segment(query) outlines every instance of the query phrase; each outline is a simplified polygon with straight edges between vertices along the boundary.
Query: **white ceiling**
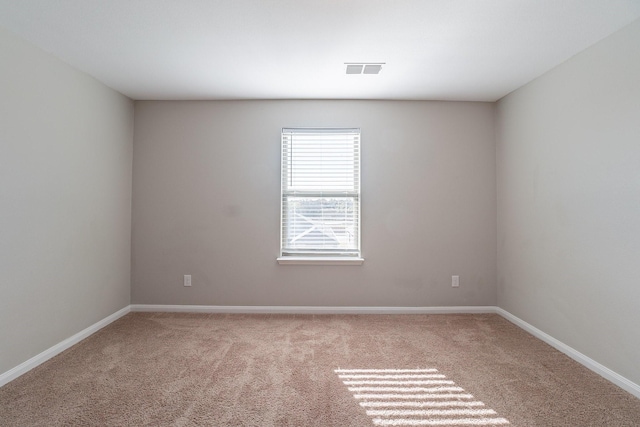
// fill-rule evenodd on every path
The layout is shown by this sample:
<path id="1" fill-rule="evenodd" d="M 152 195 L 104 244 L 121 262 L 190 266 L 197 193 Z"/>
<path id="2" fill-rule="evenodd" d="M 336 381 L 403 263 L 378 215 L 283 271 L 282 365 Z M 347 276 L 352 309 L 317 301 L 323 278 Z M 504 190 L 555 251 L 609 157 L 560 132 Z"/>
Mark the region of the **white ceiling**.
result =
<path id="1" fill-rule="evenodd" d="M 579 52 L 640 17 L 640 0 L 90 0 L 0 0 L 0 25 L 133 99 L 417 99 L 495 101 Z M 380 75 L 346 75 L 344 62 L 386 62 Z"/>

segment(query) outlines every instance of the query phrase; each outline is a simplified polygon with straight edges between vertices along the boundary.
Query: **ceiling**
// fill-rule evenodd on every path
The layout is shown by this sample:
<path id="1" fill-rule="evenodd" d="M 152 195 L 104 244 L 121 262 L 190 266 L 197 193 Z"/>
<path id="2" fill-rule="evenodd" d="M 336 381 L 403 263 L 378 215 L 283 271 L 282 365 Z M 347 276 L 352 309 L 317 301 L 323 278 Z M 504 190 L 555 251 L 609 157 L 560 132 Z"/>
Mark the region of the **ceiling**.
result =
<path id="1" fill-rule="evenodd" d="M 640 17 L 640 0 L 91 0 L 0 0 L 0 25 L 135 100 L 182 99 L 387 99 L 495 101 Z M 378 75 L 346 75 L 346 62 L 386 63 Z"/>

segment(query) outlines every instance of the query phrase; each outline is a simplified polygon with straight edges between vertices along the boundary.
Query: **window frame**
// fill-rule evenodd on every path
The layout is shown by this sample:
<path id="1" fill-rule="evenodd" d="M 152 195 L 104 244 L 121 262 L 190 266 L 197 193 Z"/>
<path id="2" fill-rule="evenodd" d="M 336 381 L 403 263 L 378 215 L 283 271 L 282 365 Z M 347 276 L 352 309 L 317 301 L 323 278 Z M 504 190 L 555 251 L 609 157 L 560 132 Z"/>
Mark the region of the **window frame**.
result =
<path id="1" fill-rule="evenodd" d="M 281 129 L 281 153 L 280 184 L 281 189 L 280 200 L 280 249 L 277 263 L 284 265 L 308 264 L 317 265 L 360 265 L 364 262 L 361 249 L 362 214 L 361 209 L 361 129 L 352 127 L 311 128 L 299 127 L 286 127 Z M 342 198 L 352 197 L 357 205 L 356 226 L 357 234 L 356 249 L 342 252 L 335 251 L 325 252 L 311 249 L 307 252 L 293 253 L 287 253 L 285 246 L 286 219 L 285 214 L 286 204 L 285 200 L 289 197 L 310 197 L 327 194 L 326 198 L 331 193 L 315 192 L 311 190 L 289 190 L 286 183 L 290 181 L 291 159 L 285 156 L 285 145 L 290 150 L 293 143 L 293 137 L 296 133 L 312 135 L 349 134 L 357 134 L 354 138 L 354 173 L 355 189 L 331 194 L 335 197 Z"/>

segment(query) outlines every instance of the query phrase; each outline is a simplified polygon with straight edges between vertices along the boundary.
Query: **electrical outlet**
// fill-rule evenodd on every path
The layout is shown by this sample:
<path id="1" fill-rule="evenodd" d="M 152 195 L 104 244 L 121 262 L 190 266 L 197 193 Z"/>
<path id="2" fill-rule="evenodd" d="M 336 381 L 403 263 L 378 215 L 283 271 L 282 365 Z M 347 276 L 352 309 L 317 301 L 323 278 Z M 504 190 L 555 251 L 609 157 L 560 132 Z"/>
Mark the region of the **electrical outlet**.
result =
<path id="1" fill-rule="evenodd" d="M 191 279 L 191 275 L 184 275 L 184 286 L 187 287 L 191 287 L 192 285 Z"/>
<path id="2" fill-rule="evenodd" d="M 455 288 L 459 287 L 459 276 L 455 275 L 456 276 L 452 276 L 452 282 L 451 286 Z"/>

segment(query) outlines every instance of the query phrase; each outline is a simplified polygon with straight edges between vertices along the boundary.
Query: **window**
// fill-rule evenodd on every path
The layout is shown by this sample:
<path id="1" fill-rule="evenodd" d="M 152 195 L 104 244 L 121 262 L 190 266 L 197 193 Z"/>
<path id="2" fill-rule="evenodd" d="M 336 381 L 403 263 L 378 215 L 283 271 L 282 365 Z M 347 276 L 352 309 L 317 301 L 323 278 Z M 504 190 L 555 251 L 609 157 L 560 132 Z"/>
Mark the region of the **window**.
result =
<path id="1" fill-rule="evenodd" d="M 360 248 L 360 129 L 332 129 L 284 128 L 282 133 L 281 202 L 281 250 L 280 263 L 362 263 Z"/>

